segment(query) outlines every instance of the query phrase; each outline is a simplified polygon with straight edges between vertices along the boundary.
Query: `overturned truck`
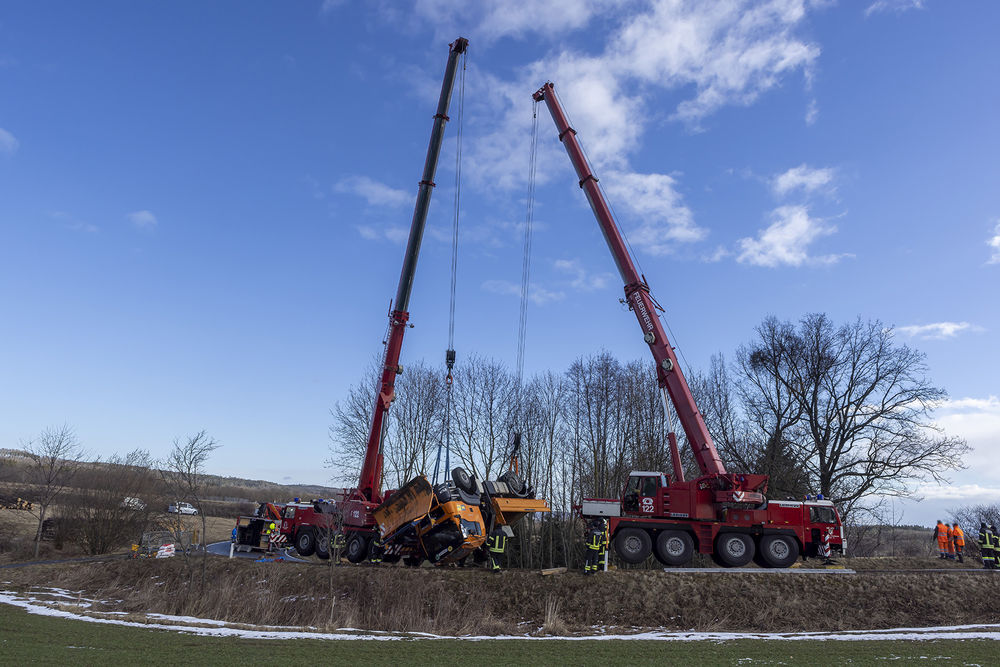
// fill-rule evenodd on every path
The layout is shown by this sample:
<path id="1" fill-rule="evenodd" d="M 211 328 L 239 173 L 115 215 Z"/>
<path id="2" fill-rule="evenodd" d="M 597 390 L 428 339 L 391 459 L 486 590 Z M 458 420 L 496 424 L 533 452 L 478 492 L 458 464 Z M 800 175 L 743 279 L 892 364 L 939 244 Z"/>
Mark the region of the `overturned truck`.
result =
<path id="1" fill-rule="evenodd" d="M 452 479 L 433 486 L 425 476 L 416 477 L 393 494 L 373 512 L 384 551 L 383 561 L 392 562 L 402 560 L 409 565 L 418 565 L 425 560 L 436 564 L 463 563 L 471 554 L 477 562 L 485 558 L 484 545 L 491 532 L 498 528 L 509 537 L 513 536 L 512 526 L 527 514 L 551 511 L 545 500 L 536 498 L 534 490 L 513 471 L 506 472 L 494 481 L 480 481 L 460 466 L 452 470 Z"/>

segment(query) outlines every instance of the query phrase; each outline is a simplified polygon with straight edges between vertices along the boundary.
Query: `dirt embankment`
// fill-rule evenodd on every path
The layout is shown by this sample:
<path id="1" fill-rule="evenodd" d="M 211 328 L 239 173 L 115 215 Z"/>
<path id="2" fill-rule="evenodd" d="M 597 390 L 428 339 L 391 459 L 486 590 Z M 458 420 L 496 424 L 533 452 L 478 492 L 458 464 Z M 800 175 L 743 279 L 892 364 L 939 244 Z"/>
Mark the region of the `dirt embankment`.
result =
<path id="1" fill-rule="evenodd" d="M 543 626 L 559 633 L 592 633 L 595 626 L 618 632 L 650 628 L 709 631 L 819 631 L 1000 622 L 1000 610 L 994 602 L 1000 592 L 1000 575 L 954 573 L 825 575 L 725 574 L 671 574 L 653 571 L 611 572 L 591 578 L 574 573 L 545 577 L 530 571 L 506 571 L 495 575 L 482 570 L 302 566 L 208 559 L 206 591 L 199 591 L 200 559 L 148 560 L 32 567 L 0 573 L 6 588 L 26 589 L 31 585 L 64 587 L 87 598 L 110 601 L 99 609 L 139 613 L 154 612 L 212 618 L 237 623 L 307 626 L 319 628 L 354 627 L 372 630 L 429 632 L 439 634 L 496 634 L 538 632 Z"/>

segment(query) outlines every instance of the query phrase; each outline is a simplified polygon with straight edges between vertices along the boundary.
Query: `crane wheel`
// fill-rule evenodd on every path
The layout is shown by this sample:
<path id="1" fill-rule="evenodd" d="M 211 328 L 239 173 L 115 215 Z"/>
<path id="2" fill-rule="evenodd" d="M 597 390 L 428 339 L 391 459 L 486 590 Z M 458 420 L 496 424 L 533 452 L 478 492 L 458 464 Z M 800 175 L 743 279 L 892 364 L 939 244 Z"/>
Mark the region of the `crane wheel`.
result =
<path id="1" fill-rule="evenodd" d="M 315 555 L 322 560 L 326 560 L 330 558 L 330 543 L 328 531 L 320 529 L 317 536 L 315 547 Z"/>
<path id="2" fill-rule="evenodd" d="M 646 560 L 652 552 L 652 540 L 649 534 L 644 530 L 636 528 L 624 528 L 617 531 L 614 540 L 615 549 L 619 557 L 625 562 L 631 564 L 639 564 Z"/>
<path id="3" fill-rule="evenodd" d="M 715 554 L 724 567 L 743 567 L 753 560 L 755 549 L 754 543 L 750 536 L 742 533 L 720 533 L 715 542 Z"/>
<path id="4" fill-rule="evenodd" d="M 295 539 L 295 548 L 297 553 L 303 557 L 309 557 L 314 553 L 316 544 L 315 534 L 312 529 L 304 528 L 299 531 Z"/>
<path id="5" fill-rule="evenodd" d="M 763 562 L 766 567 L 777 568 L 786 568 L 794 564 L 798 557 L 800 552 L 797 540 L 793 537 L 785 535 L 764 535 L 760 540 L 758 555 L 759 560 Z"/>
<path id="6" fill-rule="evenodd" d="M 665 565 L 672 566 L 682 566 L 689 563 L 694 553 L 694 541 L 690 534 L 684 531 L 672 530 L 665 530 L 658 534 L 655 545 L 655 554 L 658 560 Z"/>
<path id="7" fill-rule="evenodd" d="M 367 558 L 369 550 L 368 542 L 368 538 L 360 533 L 355 533 L 348 541 L 346 547 L 346 556 L 349 561 L 356 564 L 361 562 Z"/>

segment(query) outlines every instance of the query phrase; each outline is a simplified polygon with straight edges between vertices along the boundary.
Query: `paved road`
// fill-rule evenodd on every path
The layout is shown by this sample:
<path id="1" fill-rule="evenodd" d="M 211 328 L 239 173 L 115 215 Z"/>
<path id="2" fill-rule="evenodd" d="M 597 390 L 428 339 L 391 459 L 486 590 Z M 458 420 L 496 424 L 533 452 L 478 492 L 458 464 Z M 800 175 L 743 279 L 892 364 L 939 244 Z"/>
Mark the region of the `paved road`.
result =
<path id="1" fill-rule="evenodd" d="M 217 555 L 227 557 L 229 556 L 231 542 L 226 541 L 209 544 L 207 548 L 207 552 Z M 288 549 L 283 549 L 279 551 L 280 556 L 286 561 L 300 563 L 310 563 L 310 561 L 304 560 L 296 557 L 291 554 Z M 240 558 L 258 560 L 264 555 L 260 552 L 235 552 L 234 556 Z"/>

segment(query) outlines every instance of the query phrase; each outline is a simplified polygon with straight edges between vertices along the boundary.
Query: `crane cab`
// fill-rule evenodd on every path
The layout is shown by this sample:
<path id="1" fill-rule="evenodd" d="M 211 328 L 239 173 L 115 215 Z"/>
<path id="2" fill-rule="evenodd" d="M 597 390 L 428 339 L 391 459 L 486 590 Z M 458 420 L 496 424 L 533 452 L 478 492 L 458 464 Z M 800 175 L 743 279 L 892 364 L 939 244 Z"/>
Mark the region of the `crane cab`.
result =
<path id="1" fill-rule="evenodd" d="M 648 471 L 634 471 L 630 474 L 623 493 L 622 502 L 622 512 L 627 515 L 653 516 L 662 515 L 664 511 L 665 493 L 668 486 L 668 478 L 664 473 Z"/>

